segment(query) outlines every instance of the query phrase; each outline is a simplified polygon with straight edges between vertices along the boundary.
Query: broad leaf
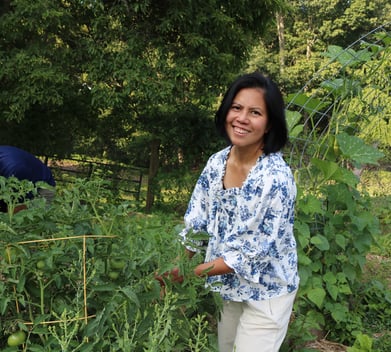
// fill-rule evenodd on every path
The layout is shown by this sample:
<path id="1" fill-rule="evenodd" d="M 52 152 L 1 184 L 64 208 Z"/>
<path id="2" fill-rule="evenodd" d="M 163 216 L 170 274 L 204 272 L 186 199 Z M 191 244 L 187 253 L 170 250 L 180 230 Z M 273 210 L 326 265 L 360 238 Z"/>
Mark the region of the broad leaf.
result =
<path id="1" fill-rule="evenodd" d="M 334 306 L 333 304 L 331 311 L 331 314 L 333 318 L 336 322 L 344 321 L 346 320 L 349 313 L 349 311 L 347 307 L 341 304 L 337 303 L 336 302 Z"/>
<path id="2" fill-rule="evenodd" d="M 308 214 L 323 214 L 322 203 L 319 199 L 312 195 L 308 195 L 307 197 L 299 200 L 298 203 L 299 207 L 303 213 Z"/>
<path id="3" fill-rule="evenodd" d="M 322 160 L 314 158 L 312 159 L 311 160 L 312 164 L 316 166 L 322 173 L 325 179 L 326 180 L 333 179 L 333 175 L 336 173 L 339 168 L 338 164 L 334 162 Z"/>
<path id="4" fill-rule="evenodd" d="M 346 241 L 347 241 L 346 239 L 343 235 L 339 234 L 338 233 L 335 237 L 335 241 L 337 245 L 343 249 L 347 248 L 346 247 Z"/>
<path id="5" fill-rule="evenodd" d="M 324 109 L 327 105 L 327 104 L 318 99 L 314 98 L 315 97 L 310 97 L 302 93 L 298 94 L 293 94 L 288 96 L 288 100 L 289 104 L 290 104 L 296 105 L 304 109 L 307 113 L 312 114 L 316 113 Z"/>
<path id="6" fill-rule="evenodd" d="M 336 136 L 338 144 L 343 156 L 351 160 L 358 167 L 364 164 L 377 164 L 379 159 L 385 155 L 375 148 L 369 145 L 365 144 L 363 140 L 355 136 L 351 136 L 345 133 L 342 133 Z"/>
<path id="7" fill-rule="evenodd" d="M 326 285 L 327 291 L 335 302 L 338 296 L 339 291 L 338 287 L 334 284 L 332 284 L 326 283 Z"/>
<path id="8" fill-rule="evenodd" d="M 308 293 L 308 297 L 310 301 L 314 303 L 318 308 L 321 308 L 323 304 L 326 294 L 325 290 L 323 288 L 319 287 L 320 288 L 315 288 L 311 289 Z"/>
<path id="9" fill-rule="evenodd" d="M 299 124 L 299 122 L 302 116 L 299 112 L 295 111 L 291 111 L 287 110 L 286 113 L 286 117 L 288 128 L 290 138 L 291 137 L 297 137 L 302 131 L 304 127 L 304 125 L 303 124 Z"/>
<path id="10" fill-rule="evenodd" d="M 330 249 L 330 246 L 328 241 L 326 237 L 322 235 L 318 234 L 318 235 L 311 237 L 311 238 L 310 242 L 315 245 L 318 249 L 322 251 L 326 251 Z"/>

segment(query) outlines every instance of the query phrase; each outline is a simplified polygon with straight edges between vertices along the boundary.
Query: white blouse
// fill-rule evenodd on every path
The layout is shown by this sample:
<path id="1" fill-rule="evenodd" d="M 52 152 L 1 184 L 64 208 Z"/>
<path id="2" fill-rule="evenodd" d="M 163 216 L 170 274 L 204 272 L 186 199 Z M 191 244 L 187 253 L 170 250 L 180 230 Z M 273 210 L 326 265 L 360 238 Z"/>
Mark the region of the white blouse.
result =
<path id="1" fill-rule="evenodd" d="M 186 238 L 188 233 L 206 232 L 209 236 L 206 252 L 205 263 L 221 257 L 228 266 L 233 269 L 233 273 L 208 277 L 207 281 L 213 291 L 219 292 L 223 299 L 235 301 L 260 300 L 287 294 L 297 290 L 299 282 L 297 267 L 296 243 L 293 232 L 294 210 L 296 195 L 296 187 L 292 173 L 279 152 L 260 156 L 241 187 L 224 189 L 223 180 L 228 157 L 231 147 L 227 147 L 210 157 L 196 184 L 184 217 L 185 227 L 180 234 L 186 247 L 195 252 L 198 241 L 191 242 Z"/>

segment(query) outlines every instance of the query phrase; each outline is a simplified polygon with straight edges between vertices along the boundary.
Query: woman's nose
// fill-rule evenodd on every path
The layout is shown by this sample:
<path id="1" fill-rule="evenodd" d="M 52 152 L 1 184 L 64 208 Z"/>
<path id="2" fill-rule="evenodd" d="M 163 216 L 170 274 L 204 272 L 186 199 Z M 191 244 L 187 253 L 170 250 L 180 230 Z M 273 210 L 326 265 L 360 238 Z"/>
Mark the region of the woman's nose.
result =
<path id="1" fill-rule="evenodd" d="M 247 120 L 247 114 L 245 110 L 240 110 L 237 115 L 237 120 L 239 120 L 241 122 L 246 122 Z"/>

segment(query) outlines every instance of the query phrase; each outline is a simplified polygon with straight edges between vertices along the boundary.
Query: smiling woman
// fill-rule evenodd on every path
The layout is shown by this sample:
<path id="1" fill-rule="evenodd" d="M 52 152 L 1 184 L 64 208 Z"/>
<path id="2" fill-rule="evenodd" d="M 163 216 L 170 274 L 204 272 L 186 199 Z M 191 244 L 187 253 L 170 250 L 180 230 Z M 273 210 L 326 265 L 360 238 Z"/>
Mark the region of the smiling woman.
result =
<path id="1" fill-rule="evenodd" d="M 288 142 L 283 99 L 277 86 L 271 79 L 256 72 L 239 77 L 227 91 L 216 114 L 216 126 L 224 138 L 228 140 L 229 146 L 211 156 L 199 178 L 194 190 L 185 215 L 185 229 L 180 233 L 191 257 L 200 243 L 189 243 L 188 233 L 206 232 L 209 236 L 204 262 L 195 267 L 194 272 L 197 276 L 205 276 L 212 291 L 218 292 L 224 301 L 221 318 L 218 324 L 219 352 L 255 352 L 262 346 L 262 352 L 277 352 L 285 337 L 299 281 L 297 266 L 296 242 L 293 233 L 294 207 L 296 196 L 296 186 L 290 169 L 283 159 L 280 149 Z"/>

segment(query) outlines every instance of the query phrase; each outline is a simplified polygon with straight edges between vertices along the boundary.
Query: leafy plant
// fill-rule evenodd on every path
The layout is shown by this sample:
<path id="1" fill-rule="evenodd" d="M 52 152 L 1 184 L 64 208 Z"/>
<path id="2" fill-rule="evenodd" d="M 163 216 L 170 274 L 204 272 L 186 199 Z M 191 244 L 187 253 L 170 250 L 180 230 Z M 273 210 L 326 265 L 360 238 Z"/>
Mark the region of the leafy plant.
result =
<path id="1" fill-rule="evenodd" d="M 301 281 L 300 288 L 295 306 L 295 316 L 288 335 L 294 340 L 288 343 L 296 350 L 298 346 L 305 346 L 306 341 L 324 336 L 342 343 L 353 343 L 363 329 L 364 310 L 354 298 L 359 286 L 368 253 L 380 231 L 378 218 L 372 213 L 370 197 L 359 189 L 359 179 L 353 171 L 366 165 L 376 165 L 384 154 L 364 141 L 359 135 L 361 126 L 357 119 L 357 115 L 352 114 L 352 100 L 360 96 L 369 79 L 362 80 L 358 72 L 361 67 L 377 59 L 379 51 L 373 52 L 369 47 L 356 52 L 352 49 L 345 52 L 342 48 L 331 47 L 328 53 L 333 60 L 339 62 L 341 66 L 340 77 L 327 80 L 320 84 L 324 91 L 318 90 L 314 98 L 299 94 L 292 97 L 288 118 L 293 139 L 292 152 L 297 151 L 298 155 L 292 157 L 298 189 L 297 207 L 295 227 L 298 242 L 299 268 Z M 389 48 L 385 45 L 381 50 L 385 53 L 389 53 Z M 299 335 L 305 329 L 305 334 Z"/>
<path id="2" fill-rule="evenodd" d="M 208 344 L 208 335 L 214 333 L 213 326 L 206 324 L 215 309 L 209 302 L 209 293 L 200 279 L 192 278 L 189 261 L 183 261 L 182 268 L 189 273 L 186 281 L 181 284 L 168 285 L 166 294 L 162 298 L 160 285 L 154 278 L 155 272 L 173 266 L 172 259 L 183 251 L 174 227 L 179 223 L 176 218 L 165 215 L 144 215 L 135 211 L 133 206 L 127 202 L 118 203 L 102 181 L 79 180 L 73 187 L 59 189 L 56 197 L 49 207 L 40 199 L 28 201 L 26 209 L 15 214 L 0 213 L 0 265 L 2 269 L 0 279 L 0 347 L 2 351 L 13 351 L 15 347 L 6 347 L 8 337 L 21 330 L 25 332 L 24 351 L 129 351 L 158 350 L 159 346 L 174 347 L 181 351 L 201 351 L 200 347 Z M 16 181 L 6 178 L 3 182 L 6 191 L 11 193 Z M 195 321 L 199 324 L 200 330 L 195 331 Z M 7 202 L 14 202 L 13 198 L 4 197 Z"/>

